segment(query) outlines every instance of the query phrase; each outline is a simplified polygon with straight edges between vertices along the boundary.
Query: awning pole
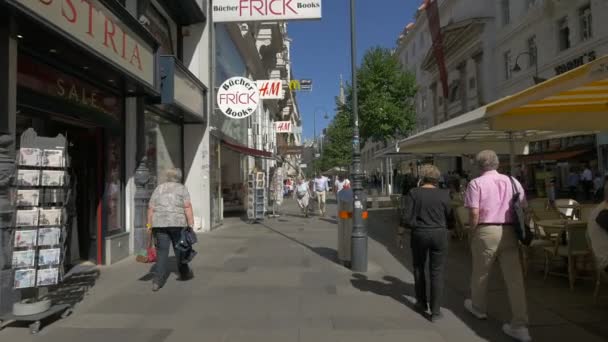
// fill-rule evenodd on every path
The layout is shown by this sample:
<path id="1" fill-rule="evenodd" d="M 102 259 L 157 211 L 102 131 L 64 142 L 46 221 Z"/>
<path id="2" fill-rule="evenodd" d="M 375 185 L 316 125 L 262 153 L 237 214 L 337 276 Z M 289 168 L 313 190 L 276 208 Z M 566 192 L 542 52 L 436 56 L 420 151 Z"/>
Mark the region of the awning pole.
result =
<path id="1" fill-rule="evenodd" d="M 513 132 L 508 132 L 509 138 L 509 142 L 510 162 L 510 173 L 512 177 L 516 176 L 515 173 L 516 169 L 515 162 L 515 143 L 513 135 Z"/>

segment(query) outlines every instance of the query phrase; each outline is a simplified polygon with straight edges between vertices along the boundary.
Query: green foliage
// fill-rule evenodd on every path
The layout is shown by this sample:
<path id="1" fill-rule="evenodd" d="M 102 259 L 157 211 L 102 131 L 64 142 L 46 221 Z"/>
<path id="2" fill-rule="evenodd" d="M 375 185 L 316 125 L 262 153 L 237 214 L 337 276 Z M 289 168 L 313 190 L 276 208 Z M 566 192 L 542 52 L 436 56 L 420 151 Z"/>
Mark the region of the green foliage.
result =
<path id="1" fill-rule="evenodd" d="M 408 72 L 403 71 L 399 63 L 394 57 L 390 49 L 376 47 L 367 51 L 363 58 L 362 64 L 357 73 L 358 87 L 358 109 L 361 141 L 385 141 L 402 136 L 412 130 L 415 124 L 415 110 L 413 98 L 416 93 L 415 78 Z M 324 171 L 334 167 L 348 167 L 352 159 L 353 121 L 353 92 L 351 86 L 346 86 L 346 102 L 343 106 L 336 99 L 337 107 L 337 114 L 327 129 L 327 140 L 324 145 L 323 152 L 320 159 L 314 162 L 314 169 Z"/>
<path id="2" fill-rule="evenodd" d="M 358 108 L 361 138 L 363 142 L 370 140 L 377 141 L 385 141 L 405 135 L 414 128 L 416 120 L 415 108 L 413 99 L 416 93 L 416 86 L 415 77 L 408 72 L 404 72 L 390 49 L 378 47 L 369 50 L 364 54 L 362 64 L 357 73 L 358 87 Z M 352 87 L 348 87 L 347 92 L 347 103 L 344 110 L 352 113 Z"/>

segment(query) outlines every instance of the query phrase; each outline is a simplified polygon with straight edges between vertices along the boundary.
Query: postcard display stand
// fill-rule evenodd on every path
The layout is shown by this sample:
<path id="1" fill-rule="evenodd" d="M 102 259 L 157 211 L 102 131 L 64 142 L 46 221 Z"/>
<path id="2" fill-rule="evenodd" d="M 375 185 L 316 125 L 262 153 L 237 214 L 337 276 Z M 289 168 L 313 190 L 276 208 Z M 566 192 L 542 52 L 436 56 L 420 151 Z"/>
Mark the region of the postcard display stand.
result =
<path id="1" fill-rule="evenodd" d="M 266 181 L 264 172 L 249 173 L 248 186 L 248 206 L 247 211 L 249 222 L 253 223 L 262 219 L 263 221 L 266 210 L 267 197 L 266 192 Z"/>
<path id="2" fill-rule="evenodd" d="M 21 144 L 17 155 L 16 214 L 13 244 L 14 289 L 21 289 L 23 300 L 13 306 L 13 316 L 30 316 L 53 311 L 50 300 L 43 300 L 44 295 L 47 291 L 46 287 L 58 284 L 64 273 L 63 263 L 65 255 L 67 216 L 66 206 L 69 198 L 69 184 L 67 146 L 66 138 L 61 135 L 51 138 L 39 136 L 30 128 L 21 137 Z"/>

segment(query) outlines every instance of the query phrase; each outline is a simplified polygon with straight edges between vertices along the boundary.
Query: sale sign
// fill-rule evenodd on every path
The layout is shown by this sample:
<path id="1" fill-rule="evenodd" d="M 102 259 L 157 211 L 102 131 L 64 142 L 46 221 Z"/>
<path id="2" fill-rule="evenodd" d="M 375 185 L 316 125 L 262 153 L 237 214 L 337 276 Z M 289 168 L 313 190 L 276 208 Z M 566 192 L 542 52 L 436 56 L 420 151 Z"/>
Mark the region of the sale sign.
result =
<path id="1" fill-rule="evenodd" d="M 214 0 L 212 8 L 214 22 L 234 22 L 265 21 L 302 20 L 321 19 L 321 0 Z"/>
<path id="2" fill-rule="evenodd" d="M 283 84 L 283 80 L 260 80 L 256 81 L 260 93 L 260 99 L 283 99 L 284 97 Z"/>
<path id="3" fill-rule="evenodd" d="M 234 119 L 243 119 L 253 114 L 258 108 L 260 100 L 259 91 L 255 82 L 243 77 L 234 77 L 225 81 L 219 88 L 217 94 L 217 103 L 220 110 L 228 117 Z"/>
<path id="4" fill-rule="evenodd" d="M 278 122 L 274 122 L 275 130 L 276 133 L 292 133 L 292 125 L 291 121 L 276 121 Z"/>

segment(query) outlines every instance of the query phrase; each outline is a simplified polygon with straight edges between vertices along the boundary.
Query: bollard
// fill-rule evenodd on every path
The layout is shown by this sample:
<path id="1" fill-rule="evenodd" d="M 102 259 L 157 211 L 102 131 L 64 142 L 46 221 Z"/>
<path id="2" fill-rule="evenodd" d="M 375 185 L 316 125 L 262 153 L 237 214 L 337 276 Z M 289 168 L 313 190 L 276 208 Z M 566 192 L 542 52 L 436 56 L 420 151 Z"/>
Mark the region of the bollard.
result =
<path id="1" fill-rule="evenodd" d="M 344 189 L 338 193 L 338 213 L 337 217 L 338 221 L 338 259 L 345 267 L 350 267 L 351 255 L 351 239 L 353 223 L 352 212 L 353 214 L 353 193 L 352 189 Z"/>

